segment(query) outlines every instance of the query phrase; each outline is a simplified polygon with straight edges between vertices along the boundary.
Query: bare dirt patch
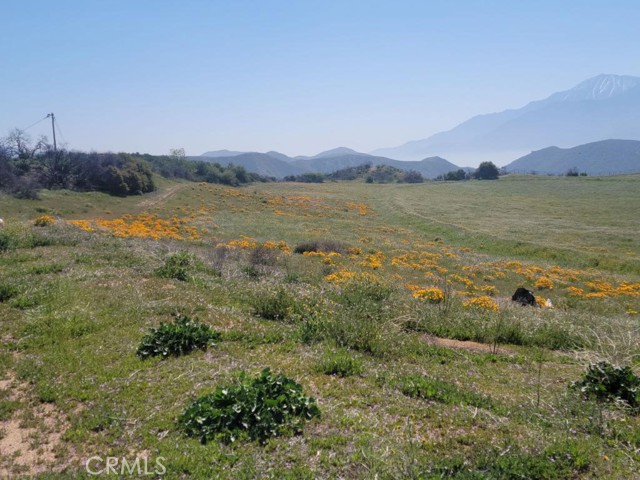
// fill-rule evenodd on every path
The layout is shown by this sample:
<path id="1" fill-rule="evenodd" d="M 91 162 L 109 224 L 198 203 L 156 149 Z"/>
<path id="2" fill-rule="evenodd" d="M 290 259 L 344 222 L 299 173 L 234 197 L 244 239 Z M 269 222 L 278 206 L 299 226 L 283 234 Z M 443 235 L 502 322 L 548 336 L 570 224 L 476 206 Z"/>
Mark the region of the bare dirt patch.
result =
<path id="1" fill-rule="evenodd" d="M 44 404 L 36 402 L 31 393 L 31 388 L 26 384 L 20 382 L 11 375 L 0 381 L 0 389 L 10 392 L 6 398 L 13 401 L 19 401 L 21 406 L 7 419 L 0 422 L 0 478 L 13 478 L 17 475 L 30 476 L 45 472 L 59 472 L 76 461 L 75 455 L 66 448 L 62 441 L 62 436 L 69 426 L 68 417 L 53 404 Z"/>
<path id="2" fill-rule="evenodd" d="M 506 355 L 510 355 L 514 353 L 503 345 L 496 348 L 492 345 L 480 343 L 472 341 L 464 341 L 438 337 L 430 335 L 424 335 L 423 338 L 429 343 L 435 345 L 453 349 L 461 349 L 478 353 L 490 353 Z"/>

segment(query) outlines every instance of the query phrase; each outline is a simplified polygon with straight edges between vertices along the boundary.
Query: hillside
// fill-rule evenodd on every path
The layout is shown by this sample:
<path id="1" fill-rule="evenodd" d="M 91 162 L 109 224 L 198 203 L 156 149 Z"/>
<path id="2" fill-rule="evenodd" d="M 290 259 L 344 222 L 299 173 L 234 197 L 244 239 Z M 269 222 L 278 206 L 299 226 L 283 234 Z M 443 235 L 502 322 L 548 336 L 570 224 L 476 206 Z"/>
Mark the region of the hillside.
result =
<path id="1" fill-rule="evenodd" d="M 288 175 L 297 175 L 305 172 L 305 170 L 278 157 L 267 153 L 250 152 L 248 153 L 240 153 L 230 156 L 221 156 L 209 157 L 205 155 L 198 157 L 190 157 L 225 165 L 232 164 L 244 167 L 247 171 L 270 177 L 281 178 Z"/>
<path id="2" fill-rule="evenodd" d="M 210 158 L 215 162 L 225 165 L 231 163 L 245 167 L 248 171 L 280 179 L 292 175 L 299 175 L 305 173 L 330 173 L 340 170 L 365 164 L 378 165 L 387 165 L 405 171 L 416 171 L 420 173 L 426 178 L 432 179 L 460 168 L 444 159 L 439 157 L 426 158 L 419 161 L 401 161 L 383 157 L 366 154 L 344 147 L 340 147 L 308 157 L 298 157 L 292 158 L 278 152 L 258 153 L 240 153 L 229 156 L 219 156 L 207 157 L 207 153 L 199 157 L 189 157 L 196 159 L 205 159 Z"/>
<path id="3" fill-rule="evenodd" d="M 579 84 L 568 90 L 556 93 L 543 100 L 533 101 L 521 108 L 473 117 L 452 129 L 421 140 L 412 141 L 398 147 L 378 149 L 371 153 L 402 159 L 416 159 L 431 155 L 443 155 L 457 163 L 463 163 L 487 159 L 502 163 L 531 151 L 553 145 L 565 147 L 613 138 L 640 140 L 640 77 L 609 75 L 598 75 Z"/>
<path id="4" fill-rule="evenodd" d="M 638 477 L 640 416 L 633 399 L 605 382 L 619 370 L 632 382 L 640 371 L 640 241 L 637 234 L 640 175 L 601 178 L 508 176 L 496 182 L 447 182 L 416 184 L 327 183 L 323 184 L 259 183 L 238 187 L 160 179 L 158 192 L 134 197 L 115 197 L 96 192 L 44 190 L 38 202 L 0 195 L 5 225 L 0 231 L 0 430 L 0 478 L 89 478 L 106 464 L 105 456 L 148 463 L 149 475 L 134 470 L 133 478 L 201 479 L 542 478 L 560 480 Z M 527 308 L 510 300 L 515 288 L 531 288 L 541 306 Z M 590 363 L 602 360 L 622 367 L 600 380 Z M 589 389 L 607 385 L 613 397 L 598 397 Z"/>
<path id="5" fill-rule="evenodd" d="M 576 169 L 589 175 L 605 175 L 640 172 L 640 141 L 628 140 L 606 140 L 564 149 L 556 147 L 551 147 L 536 151 L 520 158 L 505 166 L 505 170 L 509 172 L 526 173 L 534 172 L 542 174 L 562 175 L 571 169 Z"/>

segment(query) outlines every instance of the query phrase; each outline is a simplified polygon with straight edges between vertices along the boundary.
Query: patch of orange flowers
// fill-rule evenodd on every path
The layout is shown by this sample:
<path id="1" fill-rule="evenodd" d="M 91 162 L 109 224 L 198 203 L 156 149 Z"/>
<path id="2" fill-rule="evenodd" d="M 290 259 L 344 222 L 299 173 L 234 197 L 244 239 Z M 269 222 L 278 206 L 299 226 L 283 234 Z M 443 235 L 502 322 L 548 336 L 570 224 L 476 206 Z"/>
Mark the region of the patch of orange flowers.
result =
<path id="1" fill-rule="evenodd" d="M 92 221 L 84 220 L 71 220 L 68 223 L 88 232 L 99 230 L 107 231 L 117 237 L 124 238 L 144 238 L 159 239 L 168 238 L 178 240 L 198 240 L 201 236 L 195 227 L 186 225 L 186 221 L 175 217 L 168 219 L 163 219 L 154 214 L 142 213 L 134 216 L 128 214 L 116 219 L 111 220 L 103 219 L 97 219 Z"/>

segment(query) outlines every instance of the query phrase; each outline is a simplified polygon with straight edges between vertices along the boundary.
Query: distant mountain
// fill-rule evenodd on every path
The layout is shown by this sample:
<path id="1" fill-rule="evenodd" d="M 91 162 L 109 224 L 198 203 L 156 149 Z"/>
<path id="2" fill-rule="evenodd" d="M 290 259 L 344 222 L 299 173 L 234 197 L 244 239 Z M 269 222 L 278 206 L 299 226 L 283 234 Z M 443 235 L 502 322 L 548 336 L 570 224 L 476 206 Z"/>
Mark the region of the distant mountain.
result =
<path id="1" fill-rule="evenodd" d="M 535 172 L 541 174 L 564 174 L 570 169 L 576 169 L 580 172 L 584 172 L 590 175 L 605 175 L 617 173 L 625 173 L 640 172 L 640 141 L 630 140 L 605 140 L 586 144 L 566 149 L 555 147 L 550 147 L 533 152 L 514 161 L 504 167 L 508 172 L 523 173 Z"/>
<path id="2" fill-rule="evenodd" d="M 417 171 L 427 178 L 433 178 L 459 168 L 446 160 L 439 157 L 433 157 L 424 159 L 420 161 L 401 161 L 385 157 L 375 156 L 346 149 L 341 148 L 322 153 L 313 157 L 305 159 L 296 159 L 291 164 L 301 168 L 308 172 L 327 173 L 331 173 L 345 168 L 354 167 L 367 163 L 373 165 L 386 165 L 397 168 L 404 171 L 413 170 Z M 349 152 L 342 154 L 338 150 L 349 150 Z"/>
<path id="3" fill-rule="evenodd" d="M 255 152 L 243 153 L 238 153 L 228 156 L 210 156 L 206 154 L 194 158 L 214 161 L 223 165 L 230 163 L 244 166 L 248 171 L 278 178 L 305 173 L 331 173 L 345 168 L 354 167 L 365 164 L 378 165 L 386 165 L 400 169 L 404 171 L 413 170 L 417 171 L 427 178 L 434 178 L 460 168 L 440 157 L 426 158 L 420 161 L 401 161 L 379 156 L 374 156 L 344 147 L 340 147 L 335 149 L 322 152 L 314 156 L 292 158 L 277 152 L 259 153 Z"/>
<path id="4" fill-rule="evenodd" d="M 201 156 L 208 157 L 212 158 L 227 157 L 235 156 L 243 154 L 248 152 L 232 151 L 228 150 L 224 149 L 224 150 L 209 151 L 202 154 Z"/>
<path id="5" fill-rule="evenodd" d="M 624 138 L 640 140 L 640 77 L 609 75 L 599 75 L 581 83 L 569 90 L 556 93 L 543 100 L 534 101 L 521 108 L 474 117 L 450 130 L 436 134 L 426 139 L 409 142 L 401 146 L 376 150 L 371 154 L 403 159 L 416 159 L 435 154 L 445 155 L 458 163 L 477 163 L 484 160 L 491 160 L 500 164 L 511 158 L 551 145 L 564 147 L 613 138 Z"/>
<path id="6" fill-rule="evenodd" d="M 217 157 L 201 156 L 196 158 L 200 160 L 204 160 L 218 163 L 222 165 L 226 165 L 230 163 L 243 166 L 247 171 L 257 173 L 261 175 L 278 178 L 282 178 L 288 175 L 298 175 L 306 172 L 306 171 L 284 160 L 275 157 L 271 154 L 252 152 L 223 157 Z"/>

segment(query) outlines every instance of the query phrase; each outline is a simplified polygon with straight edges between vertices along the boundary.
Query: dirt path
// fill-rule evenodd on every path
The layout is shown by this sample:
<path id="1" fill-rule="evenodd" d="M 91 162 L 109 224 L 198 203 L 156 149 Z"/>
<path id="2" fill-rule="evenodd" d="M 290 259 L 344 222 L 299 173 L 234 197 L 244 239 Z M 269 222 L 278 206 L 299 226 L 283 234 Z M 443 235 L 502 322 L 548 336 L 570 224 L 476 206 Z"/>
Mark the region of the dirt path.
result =
<path id="1" fill-rule="evenodd" d="M 146 210 L 150 209 L 167 200 L 177 193 L 178 191 L 187 186 L 187 184 L 179 184 L 172 186 L 161 192 L 157 192 L 152 194 L 147 198 L 138 203 L 137 207 L 141 209 Z"/>
<path id="2" fill-rule="evenodd" d="M 428 335 L 424 335 L 423 337 L 427 343 L 448 348 L 457 349 L 461 349 L 477 353 L 494 353 L 500 355 L 511 355 L 514 353 L 506 347 L 501 345 L 494 352 L 494 347 L 489 344 L 485 344 L 472 341 L 464 341 L 444 338 Z"/>

